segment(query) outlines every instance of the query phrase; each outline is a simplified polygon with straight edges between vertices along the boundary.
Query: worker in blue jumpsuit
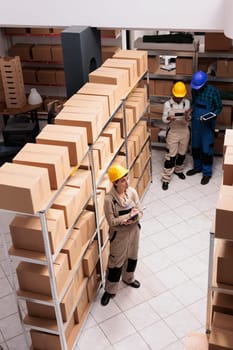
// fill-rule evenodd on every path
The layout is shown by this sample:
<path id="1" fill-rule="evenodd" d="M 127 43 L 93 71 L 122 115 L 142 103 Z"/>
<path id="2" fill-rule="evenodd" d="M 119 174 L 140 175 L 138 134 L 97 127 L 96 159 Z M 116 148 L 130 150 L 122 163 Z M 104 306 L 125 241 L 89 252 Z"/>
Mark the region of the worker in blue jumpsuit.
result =
<path id="1" fill-rule="evenodd" d="M 201 185 L 207 185 L 212 175 L 212 171 L 214 151 L 213 147 L 214 145 L 214 133 L 217 117 L 222 109 L 222 103 L 220 93 L 218 89 L 211 85 L 207 84 L 208 77 L 206 73 L 202 71 L 197 71 L 192 77 L 191 83 L 192 93 L 192 110 L 191 141 L 193 161 L 193 169 L 188 170 L 186 174 L 188 177 L 198 173 L 202 173 Z"/>

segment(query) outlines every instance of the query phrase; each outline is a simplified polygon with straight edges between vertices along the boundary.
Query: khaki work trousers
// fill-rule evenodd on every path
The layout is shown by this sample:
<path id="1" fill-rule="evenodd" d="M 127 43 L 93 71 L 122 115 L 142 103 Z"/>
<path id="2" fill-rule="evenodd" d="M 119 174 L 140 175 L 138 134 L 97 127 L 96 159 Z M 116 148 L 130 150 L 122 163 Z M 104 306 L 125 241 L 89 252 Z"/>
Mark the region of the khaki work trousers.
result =
<path id="1" fill-rule="evenodd" d="M 108 293 L 115 294 L 117 293 L 119 282 L 121 276 L 123 281 L 130 283 L 134 281 L 134 273 L 138 257 L 138 252 L 140 229 L 140 225 L 137 223 L 130 225 L 126 226 L 123 230 L 112 229 L 109 234 L 110 244 L 110 252 L 108 262 L 108 268 L 106 274 L 105 289 Z"/>
<path id="2" fill-rule="evenodd" d="M 162 177 L 162 181 L 166 182 L 170 182 L 171 177 L 174 171 L 178 173 L 183 172 L 185 155 L 187 151 L 190 138 L 190 131 L 188 127 L 183 128 L 175 129 L 170 128 L 167 134 L 166 141 L 167 152 L 165 158 L 164 167 Z"/>

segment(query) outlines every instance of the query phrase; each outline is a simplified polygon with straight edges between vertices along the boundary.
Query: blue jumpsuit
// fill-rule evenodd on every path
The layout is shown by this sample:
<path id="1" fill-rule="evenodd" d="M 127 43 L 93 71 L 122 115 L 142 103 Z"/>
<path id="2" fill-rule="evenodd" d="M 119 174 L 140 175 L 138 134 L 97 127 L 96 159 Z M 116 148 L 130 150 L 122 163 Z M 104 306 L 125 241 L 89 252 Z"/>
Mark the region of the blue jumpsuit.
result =
<path id="1" fill-rule="evenodd" d="M 222 103 L 220 94 L 218 90 L 214 87 L 210 85 L 205 85 L 201 89 L 197 90 L 192 89 L 192 107 L 193 111 L 192 114 L 192 143 L 192 153 L 194 165 L 194 169 L 199 170 L 206 176 L 211 177 L 212 175 L 212 170 L 214 150 L 213 148 L 214 142 L 214 133 L 217 115 L 221 112 L 222 108 Z M 201 121 L 200 118 L 203 115 L 212 111 L 216 116 L 215 118 L 205 121 Z"/>

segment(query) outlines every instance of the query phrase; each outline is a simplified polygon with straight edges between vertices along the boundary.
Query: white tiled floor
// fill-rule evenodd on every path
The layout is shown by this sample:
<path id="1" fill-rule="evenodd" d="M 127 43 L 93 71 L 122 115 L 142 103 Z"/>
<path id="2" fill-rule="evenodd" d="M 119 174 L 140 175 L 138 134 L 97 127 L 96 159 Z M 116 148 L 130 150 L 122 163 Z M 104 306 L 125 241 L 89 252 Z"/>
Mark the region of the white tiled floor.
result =
<path id="1" fill-rule="evenodd" d="M 146 209 L 142 222 L 142 228 L 140 246 L 140 254 L 136 276 L 141 281 L 141 289 L 135 289 L 122 285 L 116 297 L 105 308 L 99 304 L 103 291 L 102 289 L 93 304 L 90 313 L 78 339 L 76 350 L 136 350 L 144 350 L 148 349 L 157 350 L 179 350 L 184 349 L 185 337 L 191 331 L 205 332 L 206 302 L 208 265 L 209 231 L 211 226 L 222 176 L 222 157 L 215 157 L 213 177 L 208 185 L 204 186 L 200 185 L 201 173 L 181 181 L 175 174 L 167 191 L 162 191 L 160 178 L 164 154 L 164 150 L 153 150 L 153 182 L 143 200 Z M 14 350 L 27 350 L 24 340 L 9 276 L 6 257 L 1 243 L 0 250 L 0 343 L 3 349 Z M 189 154 L 186 160 L 186 170 L 192 167 L 192 161 Z M 1 231 L 7 230 L 1 217 Z"/>

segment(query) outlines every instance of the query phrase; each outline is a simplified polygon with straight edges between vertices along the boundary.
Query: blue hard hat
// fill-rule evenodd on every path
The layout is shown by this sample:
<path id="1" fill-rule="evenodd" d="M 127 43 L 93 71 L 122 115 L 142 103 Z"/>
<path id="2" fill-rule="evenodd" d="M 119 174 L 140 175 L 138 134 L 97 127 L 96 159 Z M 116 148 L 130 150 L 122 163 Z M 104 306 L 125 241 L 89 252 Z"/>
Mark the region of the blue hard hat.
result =
<path id="1" fill-rule="evenodd" d="M 191 86 L 192 88 L 197 90 L 199 89 L 207 82 L 208 76 L 205 72 L 201 71 L 197 71 L 197 72 L 193 74 L 191 82 Z"/>

